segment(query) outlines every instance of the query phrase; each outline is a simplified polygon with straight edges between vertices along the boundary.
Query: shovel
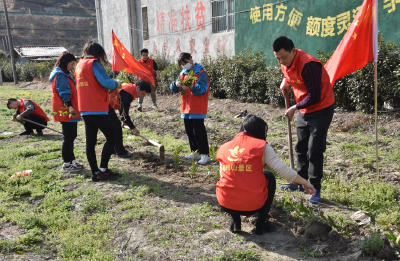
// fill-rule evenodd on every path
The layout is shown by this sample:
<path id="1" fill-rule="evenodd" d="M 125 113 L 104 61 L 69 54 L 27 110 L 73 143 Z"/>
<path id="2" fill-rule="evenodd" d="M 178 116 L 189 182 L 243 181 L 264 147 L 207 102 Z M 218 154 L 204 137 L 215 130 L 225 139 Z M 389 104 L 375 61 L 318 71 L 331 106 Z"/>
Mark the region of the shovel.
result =
<path id="1" fill-rule="evenodd" d="M 63 135 L 63 133 L 59 131 L 45 125 L 40 124 L 34 121 L 30 120 L 26 118 L 21 118 L 21 120 L 17 121 L 23 125 L 25 121 L 28 122 L 29 122 L 38 126 L 49 129 L 55 132 Z M 81 139 L 77 138 L 76 138 L 77 140 L 82 141 Z"/>
<path id="2" fill-rule="evenodd" d="M 294 160 L 293 151 L 292 140 L 291 125 L 291 121 L 289 117 L 290 116 L 286 116 L 287 122 L 288 136 L 289 150 L 290 162 L 290 166 L 293 170 L 294 168 Z M 287 90 L 284 90 L 284 94 L 285 104 L 286 110 L 288 110 L 290 106 L 288 92 Z M 293 182 L 289 184 L 291 187 L 295 187 L 299 185 L 298 184 Z"/>
<path id="3" fill-rule="evenodd" d="M 144 136 L 140 134 L 137 136 L 139 136 L 145 140 L 152 145 L 159 148 L 160 160 L 163 161 L 164 161 L 165 157 L 165 150 L 164 145 L 162 145 L 157 142 L 153 140 L 151 140 Z M 125 130 L 126 129 L 127 129 L 131 130 L 130 129 L 128 126 L 124 125 Z"/>

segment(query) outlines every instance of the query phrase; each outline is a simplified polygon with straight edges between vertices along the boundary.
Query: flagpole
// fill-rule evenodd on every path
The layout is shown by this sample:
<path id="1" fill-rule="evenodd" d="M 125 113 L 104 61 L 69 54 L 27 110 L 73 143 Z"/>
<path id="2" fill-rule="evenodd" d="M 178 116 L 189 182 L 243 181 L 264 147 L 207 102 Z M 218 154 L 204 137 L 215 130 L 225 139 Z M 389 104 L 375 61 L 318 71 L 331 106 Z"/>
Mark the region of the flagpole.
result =
<path id="1" fill-rule="evenodd" d="M 377 177 L 379 180 L 379 161 L 378 138 L 378 120 L 377 113 L 378 109 L 377 106 L 377 63 L 378 62 L 374 61 L 374 83 L 375 89 L 374 94 L 375 92 L 375 134 L 376 152 L 376 163 Z"/>
<path id="2" fill-rule="evenodd" d="M 372 30 L 373 40 L 372 38 L 373 43 L 374 61 L 374 85 L 375 91 L 374 89 L 375 97 L 375 132 L 376 154 L 376 163 L 377 179 L 379 179 L 379 157 L 378 136 L 378 117 L 377 115 L 378 111 L 377 98 L 378 100 L 377 93 L 377 72 L 378 50 L 379 47 L 378 42 L 378 0 L 373 0 L 372 5 L 372 9 L 373 23 Z"/>

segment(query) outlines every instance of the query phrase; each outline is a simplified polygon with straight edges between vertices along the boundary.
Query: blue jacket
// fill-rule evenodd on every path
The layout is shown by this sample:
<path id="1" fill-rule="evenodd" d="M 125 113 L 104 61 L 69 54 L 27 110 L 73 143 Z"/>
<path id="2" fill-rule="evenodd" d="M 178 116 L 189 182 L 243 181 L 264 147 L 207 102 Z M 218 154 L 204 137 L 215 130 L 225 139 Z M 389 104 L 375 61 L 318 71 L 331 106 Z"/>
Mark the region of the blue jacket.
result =
<path id="1" fill-rule="evenodd" d="M 60 67 L 56 67 L 51 73 L 49 79 L 51 83 L 56 76 L 56 87 L 60 97 L 63 101 L 65 103 L 70 103 L 71 101 L 70 97 L 71 93 L 71 90 L 69 85 L 68 78 L 72 79 L 75 84 L 76 84 L 75 80 L 68 74 L 62 71 Z M 66 122 L 76 122 L 80 121 L 80 118 L 79 118 Z M 57 77 L 58 75 L 61 77 Z M 74 105 L 77 106 L 77 105 L 78 104 Z"/>
<path id="2" fill-rule="evenodd" d="M 196 83 L 191 90 L 191 91 L 195 96 L 199 96 L 204 95 L 207 91 L 209 87 L 208 78 L 205 72 L 204 72 L 200 74 L 200 71 L 205 69 L 200 65 L 201 64 L 195 63 L 195 65 L 193 69 L 194 74 L 197 75 L 199 74 L 198 79 Z M 206 114 L 181 114 L 181 118 L 186 119 L 202 119 L 206 118 Z M 170 88 L 174 94 L 180 92 L 180 88 L 176 86 L 175 82 L 179 81 L 180 77 L 178 77 L 176 81 L 171 84 Z M 183 69 L 180 74 L 180 75 L 189 73 L 189 70 Z"/>

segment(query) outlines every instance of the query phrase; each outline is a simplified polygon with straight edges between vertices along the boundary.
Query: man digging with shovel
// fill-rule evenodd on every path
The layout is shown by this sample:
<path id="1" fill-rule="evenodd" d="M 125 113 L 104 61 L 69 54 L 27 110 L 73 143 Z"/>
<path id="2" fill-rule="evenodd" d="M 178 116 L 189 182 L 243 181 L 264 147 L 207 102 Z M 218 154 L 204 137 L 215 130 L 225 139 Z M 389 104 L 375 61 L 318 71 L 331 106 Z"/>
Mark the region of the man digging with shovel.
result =
<path id="1" fill-rule="evenodd" d="M 294 47 L 293 41 L 283 36 L 276 39 L 273 44 L 273 49 L 275 57 L 280 64 L 284 77 L 280 89 L 284 95 L 290 91 L 289 83 L 292 87 L 297 104 L 287 109 L 285 115 L 292 119 L 296 110 L 299 110 L 297 122 L 297 136 L 298 140 L 295 148 L 297 153 L 297 172 L 303 179 L 309 179 L 311 184 L 316 188 L 316 194 L 310 197 L 310 203 L 317 204 L 321 203 L 321 198 L 320 194 L 321 186 L 321 180 L 323 176 L 323 164 L 324 158 L 323 154 L 326 149 L 326 139 L 328 130 L 331 123 L 334 111 L 334 96 L 328 73 L 320 61 L 304 52 Z M 280 189 L 293 191 L 298 190 L 303 191 L 301 186 L 284 185 Z"/>
<path id="2" fill-rule="evenodd" d="M 25 121 L 20 120 L 25 118 L 40 124 L 46 126 L 49 119 L 42 109 L 34 102 L 28 99 L 19 98 L 21 99 L 10 98 L 7 102 L 7 109 L 13 109 L 17 110 L 15 115 L 14 115 L 12 120 L 13 122 L 18 121 L 22 121 L 20 123 L 24 125 L 25 131 L 18 134 L 21 135 L 28 135 L 33 134 L 33 129 L 35 129 L 37 133 L 37 136 L 43 136 L 43 131 L 44 127 Z"/>
<path id="3" fill-rule="evenodd" d="M 122 89 L 118 89 L 119 94 L 119 98 L 114 92 L 110 94 L 109 116 L 114 129 L 115 134 L 116 138 L 116 142 L 114 148 L 117 157 L 122 158 L 129 158 L 133 156 L 132 154 L 127 151 L 123 145 L 123 140 L 122 127 L 126 126 L 131 130 L 134 135 L 138 136 L 141 133 L 136 128 L 131 119 L 129 115 L 129 111 L 131 103 L 137 98 L 143 97 L 152 91 L 149 83 L 141 80 L 135 84 L 130 83 L 126 83 L 122 84 Z M 120 118 L 116 115 L 115 110 L 119 110 Z"/>

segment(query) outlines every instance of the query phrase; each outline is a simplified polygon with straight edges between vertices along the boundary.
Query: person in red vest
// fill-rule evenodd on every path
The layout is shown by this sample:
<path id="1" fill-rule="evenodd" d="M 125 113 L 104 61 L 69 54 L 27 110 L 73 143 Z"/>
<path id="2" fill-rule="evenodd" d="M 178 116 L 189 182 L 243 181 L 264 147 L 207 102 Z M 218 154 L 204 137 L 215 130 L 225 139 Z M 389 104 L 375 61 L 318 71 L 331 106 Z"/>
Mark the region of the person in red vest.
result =
<path id="1" fill-rule="evenodd" d="M 13 116 L 12 121 L 19 121 L 24 118 L 26 118 L 33 121 L 46 126 L 49 119 L 39 105 L 32 101 L 28 99 L 24 99 L 22 98 L 18 99 L 12 98 L 7 99 L 7 105 L 8 109 L 13 109 L 17 110 L 15 115 Z M 23 126 L 24 124 L 25 131 L 18 134 L 21 135 L 28 135 L 33 134 L 33 130 L 35 129 L 37 133 L 37 136 L 43 136 L 43 132 L 41 131 L 45 128 L 29 122 L 24 121 Z"/>
<path id="2" fill-rule="evenodd" d="M 137 98 L 142 97 L 151 92 L 150 84 L 142 80 L 141 80 L 135 84 L 130 83 L 126 83 L 122 84 L 122 89 L 118 89 L 119 95 L 120 97 L 116 96 L 114 92 L 110 94 L 109 116 L 111 120 L 115 133 L 116 138 L 116 142 L 114 148 L 117 157 L 122 158 L 129 158 L 133 156 L 132 154 L 127 151 L 123 145 L 122 127 L 128 126 L 134 135 L 139 135 L 140 131 L 136 128 L 131 119 L 129 115 L 129 111 L 131 103 Z M 119 110 L 120 118 L 116 115 L 115 110 Z"/>
<path id="3" fill-rule="evenodd" d="M 297 136 L 298 140 L 295 148 L 297 153 L 297 164 L 298 174 L 305 179 L 309 179 L 311 184 L 315 187 L 317 192 L 315 196 L 310 196 L 310 202 L 318 205 L 321 201 L 320 190 L 321 192 L 321 182 L 323 175 L 323 164 L 324 158 L 323 154 L 326 149 L 326 141 L 327 133 L 333 117 L 334 111 L 334 95 L 332 86 L 327 72 L 322 63 L 312 56 L 294 47 L 293 41 L 283 36 L 276 39 L 273 44 L 274 55 L 280 64 L 284 76 L 280 88 L 282 92 L 290 92 L 289 83 L 292 87 L 296 103 L 285 112 L 285 116 L 289 116 L 291 121 L 295 112 L 299 110 L 297 121 Z M 281 189 L 294 191 L 303 189 L 299 186 L 292 187 L 288 185 L 280 187 Z"/>
<path id="4" fill-rule="evenodd" d="M 275 193 L 276 185 L 276 181 L 274 176 L 271 172 L 263 171 L 265 165 L 271 168 L 280 176 L 290 182 L 295 182 L 302 185 L 305 190 L 311 195 L 315 195 L 316 192 L 313 186 L 300 176 L 292 169 L 282 162 L 266 140 L 268 128 L 267 123 L 262 119 L 253 115 L 248 115 L 243 122 L 239 132 L 232 141 L 227 142 L 221 146 L 217 153 L 217 159 L 220 163 L 220 179 L 216 185 L 216 191 L 217 199 L 223 211 L 229 213 L 231 217 L 230 232 L 237 232 L 241 230 L 241 215 L 247 216 L 255 214 L 258 214 L 255 231 L 256 235 L 262 235 L 264 231 L 271 232 L 275 227 L 268 221 L 270 208 L 272 204 Z"/>
<path id="5" fill-rule="evenodd" d="M 156 81 L 160 81 L 159 70 L 157 64 L 153 59 L 149 58 L 149 54 L 148 49 L 143 49 L 139 52 L 141 53 L 141 57 L 142 58 L 137 61 L 148 70 L 152 74 L 154 74 L 154 70 L 156 73 Z M 149 80 L 148 84 L 149 82 L 151 89 L 151 98 L 153 102 L 153 106 L 156 108 L 158 107 L 156 103 L 156 92 L 155 94 L 156 87 Z M 138 99 L 139 105 L 137 109 L 138 111 L 142 111 L 142 105 L 144 97 L 142 97 Z M 140 79 L 141 78 L 137 79 L 140 80 Z"/>
<path id="6" fill-rule="evenodd" d="M 209 148 L 206 129 L 205 130 L 204 120 L 206 117 L 208 108 L 209 86 L 209 81 L 208 76 L 203 67 L 199 64 L 193 62 L 192 57 L 189 53 L 181 53 L 178 60 L 178 64 L 182 66 L 183 68 L 177 80 L 171 84 L 170 89 L 175 93 L 179 93 L 183 89 L 187 94 L 182 95 L 181 108 L 181 117 L 184 121 L 185 128 L 189 141 L 190 148 L 192 153 L 186 156 L 187 160 L 192 158 L 199 159 L 198 163 L 203 165 L 209 163 L 211 160 L 209 156 Z M 184 85 L 179 81 L 186 79 L 188 74 L 192 70 L 197 78 L 197 81 L 193 81 L 191 89 Z M 198 152 L 195 156 L 193 152 Z"/>
<path id="7" fill-rule="evenodd" d="M 77 92 L 75 80 L 70 75 L 76 63 L 76 59 L 74 55 L 66 51 L 65 51 L 60 54 L 50 75 L 49 80 L 52 84 L 52 100 L 53 122 L 61 122 L 63 137 L 62 145 L 61 149 L 64 162 L 62 168 L 63 171 L 75 172 L 80 171 L 84 165 L 78 162 L 74 154 L 74 141 L 77 136 L 77 125 L 81 118 L 79 111 L 75 110 L 78 106 Z"/>
<path id="8" fill-rule="evenodd" d="M 107 64 L 108 62 L 106 54 L 102 46 L 92 41 L 90 41 L 85 44 L 82 56 L 75 70 L 75 76 L 77 88 L 78 100 L 78 108 L 84 120 L 86 137 L 86 154 L 92 173 L 92 181 L 96 182 L 100 180 L 119 178 L 119 174 L 115 173 L 108 169 L 108 165 L 111 155 L 114 150 L 115 140 L 114 130 L 108 115 L 109 107 L 109 91 L 118 88 L 119 83 L 111 79 L 104 68 L 101 63 Z M 101 157 L 100 167 L 98 167 L 96 157 L 95 148 L 97 141 L 98 129 L 102 132 L 106 138 Z"/>

